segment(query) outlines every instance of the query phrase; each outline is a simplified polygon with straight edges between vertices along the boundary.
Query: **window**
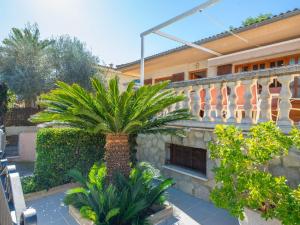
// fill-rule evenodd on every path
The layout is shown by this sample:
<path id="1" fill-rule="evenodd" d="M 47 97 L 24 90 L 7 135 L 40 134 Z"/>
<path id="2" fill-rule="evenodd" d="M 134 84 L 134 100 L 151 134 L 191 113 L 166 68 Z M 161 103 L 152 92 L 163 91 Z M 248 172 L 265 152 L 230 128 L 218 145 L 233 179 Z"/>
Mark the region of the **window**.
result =
<path id="1" fill-rule="evenodd" d="M 189 79 L 192 80 L 199 79 L 207 77 L 207 70 L 200 70 L 196 71 L 193 71 L 189 72 Z"/>
<path id="2" fill-rule="evenodd" d="M 217 75 L 222 75 L 231 74 L 232 72 L 232 64 L 228 64 L 226 65 L 218 66 L 217 69 Z"/>
<path id="3" fill-rule="evenodd" d="M 289 61 L 289 65 L 295 65 L 296 63 L 296 61 L 294 57 L 291 57 Z"/>
<path id="4" fill-rule="evenodd" d="M 265 64 L 263 63 L 259 65 L 260 70 L 261 69 L 265 69 Z"/>
<path id="5" fill-rule="evenodd" d="M 253 66 L 253 70 L 258 70 L 258 65 L 256 64 L 254 65 Z"/>
<path id="6" fill-rule="evenodd" d="M 194 170 L 203 174 L 206 175 L 206 157 L 207 151 L 204 149 L 190 147 L 171 144 L 170 147 L 170 164 L 183 167 L 185 168 Z"/>
<path id="7" fill-rule="evenodd" d="M 271 62 L 270 64 L 270 68 L 272 68 L 276 67 L 276 63 L 275 62 Z"/>
<path id="8" fill-rule="evenodd" d="M 279 60 L 278 62 L 277 60 L 277 67 L 285 66 L 284 65 L 284 61 L 283 60 Z"/>
<path id="9" fill-rule="evenodd" d="M 243 66 L 242 68 L 242 72 L 247 72 L 249 69 L 249 67 L 247 66 Z"/>

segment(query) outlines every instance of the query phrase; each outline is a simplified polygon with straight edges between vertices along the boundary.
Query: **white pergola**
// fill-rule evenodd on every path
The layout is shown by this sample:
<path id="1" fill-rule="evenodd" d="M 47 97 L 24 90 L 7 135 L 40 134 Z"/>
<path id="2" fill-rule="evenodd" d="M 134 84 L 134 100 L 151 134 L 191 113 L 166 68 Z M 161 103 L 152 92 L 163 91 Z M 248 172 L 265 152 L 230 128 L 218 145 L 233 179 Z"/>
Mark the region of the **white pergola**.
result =
<path id="1" fill-rule="evenodd" d="M 150 34 L 155 34 L 160 36 L 180 43 L 197 49 L 201 51 L 204 51 L 212 54 L 216 56 L 221 56 L 222 54 L 212 50 L 204 47 L 184 40 L 177 37 L 173 35 L 168 34 L 161 31 L 160 30 L 165 27 L 170 25 L 180 20 L 202 11 L 207 8 L 219 2 L 221 0 L 209 0 L 187 11 L 168 20 L 152 28 L 145 31 L 140 34 L 141 40 L 141 51 L 140 72 L 140 85 L 143 86 L 144 84 L 144 45 L 145 45 L 144 41 L 144 37 Z"/>

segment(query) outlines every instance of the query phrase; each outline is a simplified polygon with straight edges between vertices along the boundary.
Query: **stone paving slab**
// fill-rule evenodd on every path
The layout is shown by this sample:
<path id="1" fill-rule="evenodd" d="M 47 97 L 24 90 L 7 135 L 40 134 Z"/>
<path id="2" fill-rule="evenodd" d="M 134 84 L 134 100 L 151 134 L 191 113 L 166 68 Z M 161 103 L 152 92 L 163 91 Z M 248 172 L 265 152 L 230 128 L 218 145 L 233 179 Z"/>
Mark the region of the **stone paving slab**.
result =
<path id="1" fill-rule="evenodd" d="M 32 207 L 36 209 L 37 211 L 38 225 L 78 225 L 76 221 L 69 215 L 68 211 L 68 207 L 63 204 L 64 193 L 60 193 L 52 195 L 49 196 L 34 200 L 26 202 L 27 207 Z"/>
<path id="2" fill-rule="evenodd" d="M 169 202 L 174 205 L 174 215 L 166 221 L 159 224 L 160 225 L 237 225 L 239 224 L 237 220 L 228 214 L 225 210 L 216 208 L 213 204 L 200 199 L 196 198 L 181 191 L 173 188 L 168 191 L 169 198 Z M 62 193 L 55 194 L 31 201 L 27 201 L 27 206 L 35 208 L 37 210 L 38 218 L 38 225 L 49 225 L 53 224 L 58 225 L 78 225 L 76 221 L 69 215 L 68 211 L 68 207 L 65 206 L 62 201 L 64 197 L 64 193 L 60 192 Z"/>

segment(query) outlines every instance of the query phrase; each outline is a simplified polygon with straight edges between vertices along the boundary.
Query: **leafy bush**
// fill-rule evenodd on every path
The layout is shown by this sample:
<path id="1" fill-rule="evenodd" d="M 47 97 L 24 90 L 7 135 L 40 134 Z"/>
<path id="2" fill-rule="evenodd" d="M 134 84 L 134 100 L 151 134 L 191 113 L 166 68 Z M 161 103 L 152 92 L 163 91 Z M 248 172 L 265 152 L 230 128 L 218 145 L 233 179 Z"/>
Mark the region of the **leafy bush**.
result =
<path id="1" fill-rule="evenodd" d="M 72 205 L 79 209 L 82 216 L 93 221 L 96 225 L 137 225 L 148 224 L 146 218 L 149 214 L 150 210 L 153 205 L 162 205 L 165 201 L 165 192 L 174 182 L 170 179 L 166 179 L 162 181 L 153 182 L 157 176 L 157 172 L 149 164 L 141 163 L 131 171 L 129 178 L 126 177 L 120 173 L 116 176 L 113 183 L 108 183 L 106 179 L 106 168 L 104 164 L 100 165 L 94 165 L 88 175 L 88 179 L 81 175 L 81 173 L 75 170 L 70 171 L 70 175 L 82 185 L 82 187 L 75 188 L 68 191 L 64 202 L 68 205 Z"/>
<path id="2" fill-rule="evenodd" d="M 43 189 L 41 187 L 37 187 L 37 185 L 35 181 L 35 177 L 33 176 L 27 176 L 25 177 L 21 177 L 21 181 L 22 185 L 23 193 L 26 194 L 39 191 Z"/>
<path id="3" fill-rule="evenodd" d="M 87 174 L 89 170 L 95 162 L 102 160 L 103 156 L 105 140 L 103 135 L 99 134 L 90 134 L 83 130 L 75 128 L 44 128 L 39 130 L 37 136 L 37 158 L 34 173 L 34 179 L 37 189 L 47 189 L 70 182 L 71 178 L 66 175 L 68 171 L 75 168 L 84 174 Z"/>
<path id="4" fill-rule="evenodd" d="M 211 158 L 215 160 L 219 161 L 219 165 L 214 169 L 217 185 L 211 193 L 211 200 L 219 207 L 225 208 L 234 216 L 244 219 L 244 208 L 247 207 L 260 211 L 262 216 L 267 219 L 276 217 L 285 225 L 294 225 L 299 224 L 300 218 L 300 186 L 295 190 L 291 189 L 286 183 L 286 177 L 274 177 L 268 171 L 268 164 L 271 159 L 288 154 L 288 151 L 293 145 L 300 146 L 300 131 L 294 128 L 289 135 L 283 134 L 277 126 L 272 122 L 263 123 L 251 128 L 249 133 L 246 137 L 239 128 L 232 126 L 226 126 L 220 125 L 216 126 L 215 132 L 217 139 L 215 143 L 210 143 Z"/>

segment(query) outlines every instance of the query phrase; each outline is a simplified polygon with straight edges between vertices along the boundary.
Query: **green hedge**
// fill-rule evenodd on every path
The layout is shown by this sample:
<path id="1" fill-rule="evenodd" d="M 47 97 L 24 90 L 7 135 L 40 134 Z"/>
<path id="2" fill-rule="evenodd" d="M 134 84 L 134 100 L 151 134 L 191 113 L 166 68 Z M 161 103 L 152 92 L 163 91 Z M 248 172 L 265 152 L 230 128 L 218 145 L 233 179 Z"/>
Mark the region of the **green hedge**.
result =
<path id="1" fill-rule="evenodd" d="M 82 130 L 74 128 L 44 128 L 39 130 L 37 136 L 37 158 L 33 177 L 35 185 L 33 189 L 38 190 L 46 189 L 67 183 L 71 181 L 67 174 L 69 170 L 75 168 L 79 170 L 85 175 L 94 163 L 103 159 L 105 140 L 104 135 L 98 134 L 92 135 Z"/>

